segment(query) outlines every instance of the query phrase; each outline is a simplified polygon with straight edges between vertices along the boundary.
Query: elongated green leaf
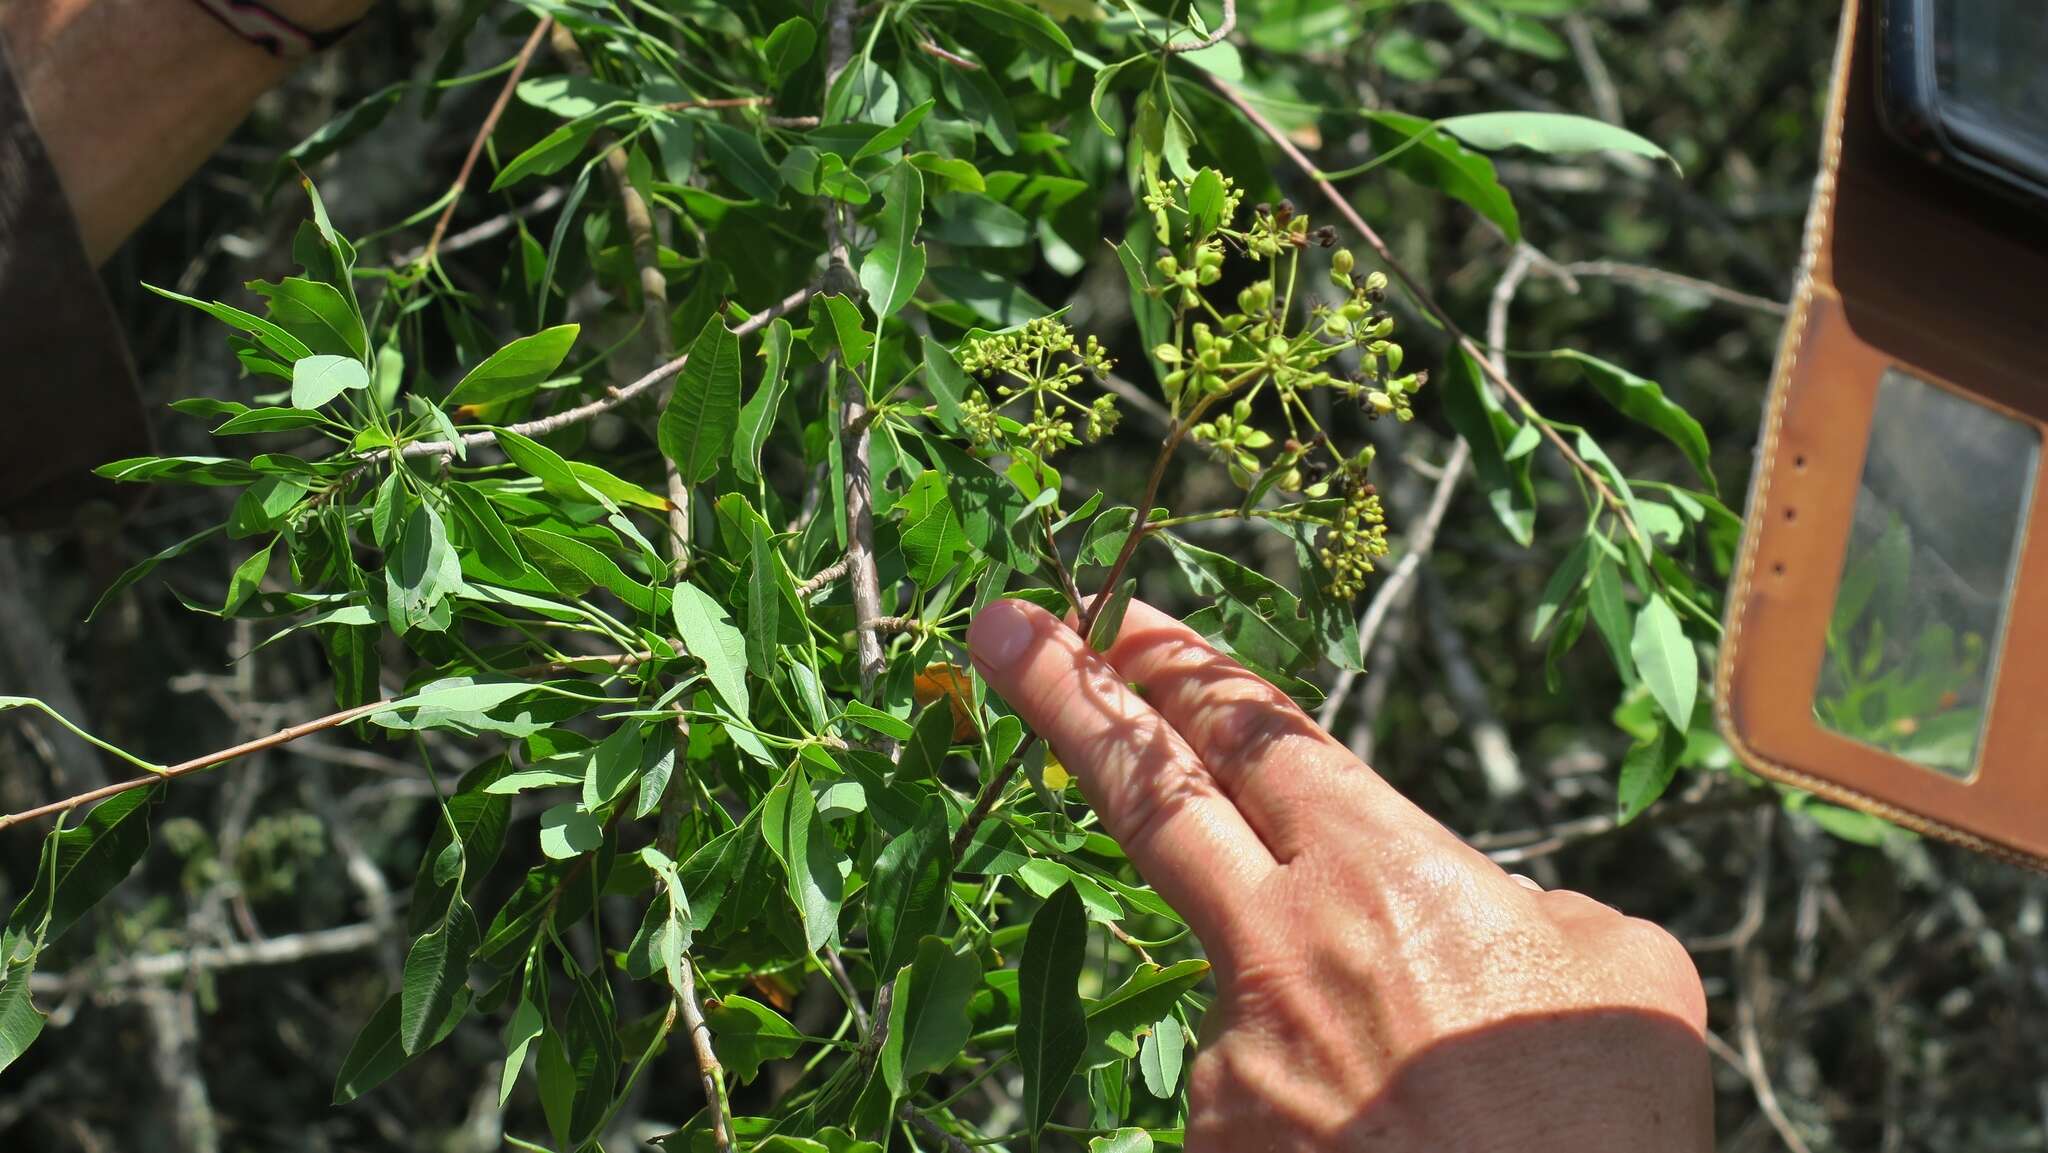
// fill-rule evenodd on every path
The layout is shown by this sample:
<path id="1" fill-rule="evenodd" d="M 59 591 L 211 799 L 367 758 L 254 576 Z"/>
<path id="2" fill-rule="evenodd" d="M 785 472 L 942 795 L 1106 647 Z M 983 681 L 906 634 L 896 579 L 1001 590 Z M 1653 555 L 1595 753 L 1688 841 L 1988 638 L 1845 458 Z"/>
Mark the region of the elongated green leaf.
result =
<path id="1" fill-rule="evenodd" d="M 198 299 L 144 283 L 143 287 L 159 296 L 186 304 L 207 313 L 224 324 L 251 335 L 266 349 L 286 362 L 294 362 L 313 355 L 313 351 L 297 338 L 275 323 L 227 305 Z"/>
<path id="2" fill-rule="evenodd" d="M 311 410 L 320 408 L 346 391 L 367 388 L 370 382 L 368 371 L 361 361 L 350 356 L 323 354 L 300 359 L 293 366 L 291 397 L 293 407 Z"/>
<path id="3" fill-rule="evenodd" d="M 568 354 L 580 330 L 578 325 L 566 324 L 549 328 L 533 335 L 520 338 L 502 347 L 471 369 L 450 392 L 444 403 L 449 406 L 494 404 L 529 394 L 552 375 Z"/>
<path id="4" fill-rule="evenodd" d="M 1077 988 L 1087 946 L 1088 925 L 1079 897 L 1070 886 L 1054 892 L 1032 919 L 1019 969 L 1019 1017 L 1014 1040 L 1023 1076 L 1022 1118 L 1034 1141 L 1051 1118 L 1069 1081 L 1078 1069 L 1088 1042 L 1088 1020 Z"/>
<path id="5" fill-rule="evenodd" d="M 730 454 L 739 419 L 741 383 L 740 340 L 714 315 L 696 337 L 659 424 L 659 445 L 686 484 L 699 485 L 714 477 Z"/>
<path id="6" fill-rule="evenodd" d="M 1618 820 L 1625 824 L 1636 818 L 1665 792 L 1673 779 L 1686 743 L 1683 732 L 1665 724 L 1650 738 L 1636 742 L 1625 755 L 1617 784 Z"/>
<path id="7" fill-rule="evenodd" d="M 1581 538 L 1554 571 L 1547 582 L 1531 624 L 1530 637 L 1532 641 L 1539 639 L 1560 611 L 1570 605 L 1585 587 L 1590 563 L 1592 559 L 1593 547 L 1588 539 Z"/>
<path id="8" fill-rule="evenodd" d="M 763 343 L 766 366 L 762 382 L 740 411 L 732 453 L 735 474 L 748 483 L 758 483 L 761 479 L 761 459 L 763 448 L 772 429 L 787 385 L 790 352 L 793 345 L 793 327 L 779 316 L 767 328 Z"/>
<path id="9" fill-rule="evenodd" d="M 1614 564 L 1605 554 L 1596 552 L 1592 560 L 1592 573 L 1589 586 L 1589 609 L 1595 625 L 1626 685 L 1635 683 L 1636 673 L 1632 653 L 1633 645 L 1634 617 L 1627 604 L 1619 573 Z"/>
<path id="10" fill-rule="evenodd" d="M 898 1096 L 906 1096 L 918 1076 L 947 1067 L 965 1050 L 972 1030 L 967 1007 L 980 984 L 981 967 L 972 953 L 955 952 L 945 941 L 928 935 L 918 942 L 914 961 L 897 973 L 892 997 L 889 1035 L 880 1059 L 883 1076 L 891 1091 Z"/>
<path id="11" fill-rule="evenodd" d="M 838 917 L 844 893 L 844 880 L 838 868 L 840 856 L 832 840 L 829 827 L 817 817 L 816 806 L 807 777 L 800 767 L 772 790 L 762 806 L 761 833 L 767 845 L 784 866 L 790 895 L 803 923 L 808 949 L 814 951 L 837 939 Z"/>
<path id="12" fill-rule="evenodd" d="M 34 967 L 32 961 L 10 963 L 0 960 L 0 1014 L 0 1073 L 4 1071 L 32 1045 L 39 1035 L 45 1023 L 45 1015 L 33 1005 L 29 981 Z M 964 1045 L 966 1035 L 963 1029 L 961 1040 Z"/>
<path id="13" fill-rule="evenodd" d="M 439 1035 L 443 1027 L 467 1007 L 457 997 L 464 988 L 470 960 L 479 942 L 479 930 L 474 914 L 460 893 L 463 873 L 461 845 L 453 841 L 443 849 L 435 866 L 436 878 L 448 885 L 450 903 L 438 923 L 414 941 L 404 962 L 399 1039 L 406 1054 L 415 1055 Z"/>
<path id="14" fill-rule="evenodd" d="M 865 255 L 860 270 L 860 282 L 867 293 L 869 306 L 879 319 L 895 315 L 909 300 L 924 276 L 925 247 L 914 239 L 923 215 L 923 183 L 918 169 L 906 163 L 898 163 L 892 170 L 884 195 L 884 208 L 880 218 L 875 246 Z"/>
<path id="15" fill-rule="evenodd" d="M 932 469 L 920 474 L 897 504 L 903 516 L 900 541 L 912 579 L 924 587 L 934 584 L 968 556 L 972 547 L 947 491 L 947 475 L 940 470 Z"/>
<path id="16" fill-rule="evenodd" d="M 750 699 L 747 681 L 746 638 L 732 622 L 724 607 L 699 588 L 685 581 L 675 586 L 672 604 L 675 622 L 688 654 L 704 663 L 707 677 L 720 698 L 737 717 L 746 718 L 750 712 Z"/>
<path id="17" fill-rule="evenodd" d="M 868 900 L 870 956 L 876 973 L 886 980 L 907 959 L 909 951 L 920 938 L 937 932 L 946 910 L 951 869 L 948 826 L 943 808 L 936 799 L 926 803 L 913 827 L 890 841 L 877 857 Z"/>
<path id="18" fill-rule="evenodd" d="M 1145 1130 L 1137 1128 L 1121 1128 L 1112 1133 L 1095 1137 L 1090 1140 L 1089 1153 L 1153 1153 L 1155 1145 L 1152 1135 Z"/>
<path id="19" fill-rule="evenodd" d="M 1630 648 L 1636 669 L 1671 723 L 1681 732 L 1689 728 L 1696 696 L 1699 668 L 1697 654 L 1690 640 L 1685 636 L 1678 616 L 1661 594 L 1652 592 L 1637 616 Z"/>
<path id="20" fill-rule="evenodd" d="M 1607 362 L 1575 350 L 1562 350 L 1553 355 L 1578 364 L 1599 393 L 1622 414 L 1649 427 L 1665 437 L 1678 447 L 1711 491 L 1719 491 L 1711 469 L 1709 442 L 1699 422 L 1682 408 L 1667 398 L 1659 385 Z"/>
<path id="21" fill-rule="evenodd" d="M 1545 153 L 1566 155 L 1596 151 L 1619 151 L 1670 163 L 1675 170 L 1679 165 L 1663 148 L 1631 131 L 1598 119 L 1570 114 L 1530 111 L 1506 111 L 1455 116 L 1436 122 L 1440 129 L 1479 149 L 1494 150 L 1519 147 Z"/>
<path id="22" fill-rule="evenodd" d="M 1392 111 L 1367 112 L 1375 152 L 1389 158 L 1385 163 L 1409 178 L 1464 203 L 1500 228 L 1510 242 L 1521 238 L 1519 216 L 1508 192 L 1499 182 L 1492 162 L 1484 155 L 1468 150 L 1460 141 L 1420 117 Z"/>
<path id="23" fill-rule="evenodd" d="M 1535 494 L 1527 455 L 1510 462 L 1505 451 L 1517 434 L 1517 422 L 1500 407 L 1474 358 L 1460 349 L 1453 351 L 1443 387 L 1443 405 L 1447 419 L 1472 449 L 1473 465 L 1493 509 L 1514 540 L 1525 547 L 1534 540 Z"/>
<path id="24" fill-rule="evenodd" d="M 540 846 L 547 857 L 558 860 L 570 859 L 595 850 L 603 844 L 603 830 L 597 819 L 574 802 L 565 802 L 547 809 L 540 817 Z"/>
<path id="25" fill-rule="evenodd" d="M 965 0 L 968 6 L 978 14 L 989 27 L 1003 34 L 1016 37 L 1040 51 L 1065 56 L 1073 54 L 1074 46 L 1060 26 L 1039 10 L 1017 0 Z"/>
<path id="26" fill-rule="evenodd" d="M 402 1008 L 401 995 L 393 993 L 358 1033 L 337 1074 L 332 1103 L 338 1105 L 353 1101 L 394 1074 L 418 1053 L 407 1055 L 400 1038 Z M 466 987 L 457 991 L 455 1008 L 449 1014 L 441 1030 L 420 1052 L 445 1040 L 466 1013 L 471 999 Z"/>
<path id="27" fill-rule="evenodd" d="M 148 848 L 150 838 L 149 817 L 162 789 L 158 784 L 117 794 L 95 806 L 78 826 L 53 833 L 46 840 L 30 890 L 18 903 L 7 921 L 0 961 L 21 959 L 21 942 L 38 939 L 45 945 L 56 941 L 130 873 Z"/>

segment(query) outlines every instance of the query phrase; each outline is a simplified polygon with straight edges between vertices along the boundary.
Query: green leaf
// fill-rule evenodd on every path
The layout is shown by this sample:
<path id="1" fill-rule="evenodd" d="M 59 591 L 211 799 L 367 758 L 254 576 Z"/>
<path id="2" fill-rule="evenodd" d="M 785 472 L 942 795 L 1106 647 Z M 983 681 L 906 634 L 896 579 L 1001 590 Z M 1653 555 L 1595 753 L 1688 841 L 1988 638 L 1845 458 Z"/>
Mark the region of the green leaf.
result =
<path id="1" fill-rule="evenodd" d="M 461 848 L 451 843 L 443 852 L 443 859 L 454 858 L 454 889 L 445 915 L 432 929 L 415 940 L 404 963 L 399 1037 L 405 1053 L 415 1055 L 433 1042 L 467 1008 L 463 993 L 470 960 L 481 938 L 473 911 L 460 894 Z"/>
<path id="2" fill-rule="evenodd" d="M 552 175 L 576 160 L 591 136 L 604 125 L 608 117 L 592 116 L 577 119 L 561 125 L 518 154 L 497 173 L 490 186 L 490 191 L 495 192 L 511 186 L 528 177 Z"/>
<path id="3" fill-rule="evenodd" d="M 122 592 L 150 573 L 162 562 L 179 557 L 222 531 L 225 526 L 214 526 L 173 544 L 127 569 L 116 578 L 101 595 L 86 616 L 88 623 Z"/>
<path id="4" fill-rule="evenodd" d="M 763 343 L 766 366 L 761 384 L 740 410 L 732 453 L 735 474 L 748 483 L 758 483 L 762 478 L 760 465 L 763 448 L 773 428 L 782 398 L 786 389 L 790 355 L 793 343 L 793 328 L 785 319 L 778 317 L 767 328 Z"/>
<path id="5" fill-rule="evenodd" d="M 6 964 L 0 974 L 0 1073 L 4 1071 L 32 1045 L 39 1035 L 45 1023 L 45 1015 L 33 1005 L 30 980 L 34 966 L 32 960 Z M 966 1036 L 964 1028 L 960 1039 L 964 1047 Z"/>
<path id="6" fill-rule="evenodd" d="M 1153 964 L 1143 964 L 1120 988 L 1086 1006 L 1090 1046 L 1083 1063 L 1094 1065 L 1135 1054 L 1131 1038 L 1140 1029 L 1171 1013 L 1182 995 L 1199 985 L 1210 973 L 1209 962 L 1191 958 L 1163 968 Z"/>
<path id="7" fill-rule="evenodd" d="M 448 406 L 495 404 L 530 394 L 552 375 L 568 354 L 580 330 L 577 324 L 564 324 L 515 340 L 499 349 L 469 371 L 450 392 L 443 403 Z"/>
<path id="8" fill-rule="evenodd" d="M 674 390 L 659 422 L 659 440 L 662 451 L 675 465 L 685 484 L 700 485 L 717 475 L 722 463 L 730 456 L 739 418 L 741 384 L 740 341 L 716 314 L 708 320 L 693 343 Z"/>
<path id="9" fill-rule="evenodd" d="M 1177 1014 L 1169 1013 L 1157 1022 L 1142 1044 L 1139 1059 L 1140 1073 L 1148 1092 L 1154 1097 L 1169 1100 L 1173 1098 L 1179 1082 L 1186 1048 L 1186 1034 Z"/>
<path id="10" fill-rule="evenodd" d="M 418 1053 L 408 1055 L 400 1039 L 402 1003 L 400 994 L 392 994 L 357 1035 L 338 1072 L 333 1097 L 333 1104 L 340 1105 L 353 1101 L 395 1073 Z M 454 1029 L 469 1008 L 470 994 L 465 986 L 456 992 L 455 1005 L 440 1031 L 420 1051 L 438 1045 Z"/>
<path id="11" fill-rule="evenodd" d="M 735 993 L 705 1007 L 705 1022 L 712 1032 L 716 1051 L 721 1063 L 742 1085 L 751 1082 L 764 1062 L 787 1058 L 797 1053 L 803 1045 L 801 1037 L 788 1021 L 767 1006 L 747 997 Z"/>
<path id="12" fill-rule="evenodd" d="M 675 585 L 672 603 L 673 615 L 686 651 L 705 665 L 706 674 L 717 694 L 735 716 L 744 719 L 750 714 L 750 699 L 747 681 L 746 640 L 723 606 L 702 590 L 686 581 Z"/>
<path id="13" fill-rule="evenodd" d="M 1672 724 L 1682 732 L 1690 726 L 1698 682 L 1698 657 L 1692 643 L 1685 635 L 1678 616 L 1661 594 L 1652 592 L 1637 616 L 1630 648 L 1635 668 Z"/>
<path id="14" fill-rule="evenodd" d="M 1155 1146 L 1153 1137 L 1145 1130 L 1137 1128 L 1121 1128 L 1113 1133 L 1094 1137 L 1090 1140 L 1089 1153 L 1153 1153 Z"/>
<path id="15" fill-rule="evenodd" d="M 933 199 L 931 218 L 923 230 L 926 238 L 946 244 L 964 247 L 1014 248 L 1027 244 L 1034 234 L 1031 222 L 1015 210 L 984 195 L 954 192 L 941 194 Z"/>
<path id="16" fill-rule="evenodd" d="M 1471 448 L 1474 468 L 1495 513 L 1517 543 L 1527 548 L 1533 541 L 1535 514 L 1535 492 L 1527 455 L 1510 462 L 1505 451 L 1517 434 L 1517 422 L 1499 405 L 1477 362 L 1462 349 L 1454 349 L 1443 388 L 1443 406 L 1447 419 Z"/>
<path id="17" fill-rule="evenodd" d="M 844 364 L 855 369 L 864 369 L 875 340 L 874 335 L 866 331 L 858 307 L 842 294 L 813 297 L 811 311 L 814 322 L 812 345 L 822 360 L 836 346 Z M 822 348 L 817 342 L 823 339 Z"/>
<path id="18" fill-rule="evenodd" d="M 224 304 L 197 299 L 144 283 L 143 287 L 156 295 L 186 304 L 207 313 L 224 324 L 251 335 L 266 349 L 285 362 L 295 362 L 312 355 L 314 351 L 277 324 Z"/>
<path id="19" fill-rule="evenodd" d="M 780 198 L 781 180 L 774 165 L 770 162 L 760 140 L 754 135 L 718 121 L 703 121 L 700 126 L 705 133 L 706 146 L 718 172 L 753 199 L 767 205 L 774 205 Z"/>
<path id="20" fill-rule="evenodd" d="M 919 940 L 914 961 L 895 975 L 888 1038 L 879 1061 L 884 1078 L 893 1095 L 908 1096 L 916 1077 L 948 1067 L 967 1047 L 972 1029 L 967 1007 L 980 985 L 981 966 L 972 952 L 957 952 L 939 937 L 927 936 Z"/>
<path id="21" fill-rule="evenodd" d="M 935 584 L 972 553 L 972 546 L 947 492 L 947 476 L 941 469 L 930 469 L 920 474 L 897 503 L 904 517 L 899 541 L 912 579 L 925 588 Z"/>
<path id="22" fill-rule="evenodd" d="M 1544 25 L 1514 10 L 1515 5 L 1494 0 L 1446 0 L 1447 5 L 1469 25 L 1489 38 L 1509 48 L 1550 60 L 1564 60 L 1568 51 L 1565 42 Z"/>
<path id="23" fill-rule="evenodd" d="M 927 337 L 923 342 L 926 387 L 932 396 L 938 424 L 949 433 L 961 433 L 961 401 L 976 388 L 950 351 L 934 339 Z"/>
<path id="24" fill-rule="evenodd" d="M 908 302 L 922 280 L 925 267 L 925 247 L 914 239 L 923 215 L 923 183 L 917 167 L 899 162 L 893 169 L 884 192 L 884 208 L 878 221 L 876 244 L 863 258 L 859 272 L 861 286 L 867 292 L 869 305 L 879 320 L 894 316 Z"/>
<path id="25" fill-rule="evenodd" d="M 913 826 L 889 842 L 877 857 L 868 897 L 870 959 L 879 978 L 887 979 L 906 959 L 914 941 L 938 931 L 947 908 L 951 865 L 948 825 L 943 806 L 935 799 L 926 802 Z"/>
<path id="26" fill-rule="evenodd" d="M 52 833 L 46 838 L 31 888 L 12 911 L 5 928 L 0 962 L 20 960 L 24 942 L 54 943 L 131 872 L 147 850 L 150 840 L 149 816 L 161 792 L 161 786 L 153 785 L 117 794 L 94 807 L 79 826 Z"/>
<path id="27" fill-rule="evenodd" d="M 839 911 L 844 894 L 844 880 L 838 868 L 840 856 L 825 822 L 817 818 L 815 801 L 806 775 L 799 764 L 789 778 L 772 789 L 762 806 L 761 833 L 769 848 L 784 865 L 790 895 L 804 926 L 807 948 L 813 952 L 837 939 Z"/>
<path id="28" fill-rule="evenodd" d="M 302 358 L 293 364 L 291 392 L 292 407 L 303 409 L 318 409 L 348 390 L 367 388 L 370 382 L 368 371 L 360 360 L 348 356 L 325 354 Z"/>
<path id="29" fill-rule="evenodd" d="M 1622 825 L 1632 821 L 1664 793 L 1674 778 L 1686 741 L 1682 731 L 1666 725 L 1650 738 L 1636 742 L 1627 752 L 1622 764 L 1617 787 L 1618 819 Z"/>
<path id="30" fill-rule="evenodd" d="M 313 352 L 345 355 L 367 363 L 369 356 L 367 336 L 353 302 L 335 286 L 319 281 L 293 277 L 274 284 L 258 280 L 247 283 L 246 288 L 266 298 L 269 318 L 305 343 Z"/>
<path id="31" fill-rule="evenodd" d="M 817 38 L 815 25 L 803 17 L 789 17 L 770 31 L 763 44 L 763 56 L 769 66 L 769 87 L 778 88 L 812 56 Z"/>
<path id="32" fill-rule="evenodd" d="M 1437 127 L 1472 146 L 1490 151 L 1518 147 L 1545 153 L 1563 155 L 1600 151 L 1619 151 L 1669 163 L 1677 170 L 1678 164 L 1663 148 L 1631 131 L 1602 120 L 1570 114 L 1528 111 L 1506 111 L 1455 116 L 1437 122 Z"/>
<path id="33" fill-rule="evenodd" d="M 1711 491 L 1719 491 L 1711 468 L 1709 442 L 1699 422 L 1665 395 L 1659 385 L 1612 364 L 1575 350 L 1561 350 L 1552 355 L 1578 364 L 1599 393 L 1621 413 L 1663 435 L 1679 448 Z"/>
<path id="34" fill-rule="evenodd" d="M 445 599 L 463 586 L 459 557 L 448 541 L 444 524 L 428 502 L 416 503 L 406 521 L 397 549 L 388 556 L 384 572 L 389 618 L 394 628 L 402 632 L 415 628 L 442 632 L 449 622 Z"/>
<path id="35" fill-rule="evenodd" d="M 1508 191 L 1500 184 L 1491 160 L 1466 148 L 1461 142 L 1423 118 L 1392 111 L 1373 111 L 1366 114 L 1375 151 L 1389 165 L 1408 178 L 1462 202 L 1499 227 L 1511 243 L 1521 239 L 1519 217 Z"/>
<path id="36" fill-rule="evenodd" d="M 907 111 L 892 125 L 875 134 L 862 143 L 848 160 L 850 165 L 895 151 L 904 144 L 935 105 L 935 100 L 926 100 Z"/>
<path id="37" fill-rule="evenodd" d="M 1023 1075 L 1022 1119 L 1035 1147 L 1038 1135 L 1053 1115 L 1061 1095 L 1079 1067 L 1088 1043 L 1088 1019 L 1079 994 L 1079 980 L 1085 957 L 1089 928 L 1078 896 L 1071 887 L 1062 887 L 1036 912 L 1026 936 L 1019 977 L 1020 1015 L 1015 1034 L 1015 1045 Z"/>
<path id="38" fill-rule="evenodd" d="M 543 811 L 540 820 L 540 846 L 546 857 L 557 860 L 571 859 L 595 850 L 603 844 L 604 836 L 601 825 L 593 815 L 585 811 L 576 802 L 563 802 Z"/>
<path id="39" fill-rule="evenodd" d="M 982 18 L 982 22 L 1001 34 L 1014 37 L 1040 51 L 1063 57 L 1072 55 L 1075 47 L 1060 27 L 1042 12 L 1016 0 L 961 0 Z"/>
<path id="40" fill-rule="evenodd" d="M 1630 685 L 1635 684 L 1636 674 L 1632 653 L 1634 624 L 1618 571 L 1603 551 L 1593 556 L 1588 601 L 1592 618 L 1624 683 Z"/>
<path id="41" fill-rule="evenodd" d="M 515 91 L 520 101 L 567 119 L 585 116 L 608 104 L 630 101 L 633 94 L 623 89 L 582 75 L 561 74 L 523 80 Z"/>
<path id="42" fill-rule="evenodd" d="M 592 750 L 583 783 L 583 808 L 594 813 L 621 795 L 638 777 L 642 763 L 644 736 L 639 721 L 628 720 L 617 727 Z"/>
<path id="43" fill-rule="evenodd" d="M 1586 584 L 1593 547 L 1588 539 L 1582 537 L 1553 572 L 1543 591 L 1538 609 L 1534 615 L 1530 632 L 1531 641 L 1539 639 L 1560 611 L 1574 601 Z"/>

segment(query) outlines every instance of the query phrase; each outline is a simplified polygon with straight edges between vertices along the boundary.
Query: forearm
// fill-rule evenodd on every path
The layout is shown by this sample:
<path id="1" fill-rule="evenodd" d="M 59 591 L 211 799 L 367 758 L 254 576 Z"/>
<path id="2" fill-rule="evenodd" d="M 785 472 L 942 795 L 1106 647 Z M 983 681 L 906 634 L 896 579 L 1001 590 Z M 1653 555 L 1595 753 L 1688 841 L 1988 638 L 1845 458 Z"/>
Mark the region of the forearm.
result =
<path id="1" fill-rule="evenodd" d="M 259 96 L 282 78 L 290 65 L 235 35 L 189 0 L 0 0 L 0 27 L 25 97 L 94 263 L 102 262 L 220 145 Z M 274 9 L 309 28 L 337 27 L 359 17 L 372 0 L 277 0 Z"/>

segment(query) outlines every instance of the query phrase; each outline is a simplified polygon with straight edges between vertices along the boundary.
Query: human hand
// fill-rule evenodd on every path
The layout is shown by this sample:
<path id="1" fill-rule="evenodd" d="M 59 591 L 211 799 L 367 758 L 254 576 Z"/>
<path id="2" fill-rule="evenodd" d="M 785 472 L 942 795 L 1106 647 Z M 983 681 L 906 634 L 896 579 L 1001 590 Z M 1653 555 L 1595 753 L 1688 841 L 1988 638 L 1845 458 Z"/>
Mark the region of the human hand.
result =
<path id="1" fill-rule="evenodd" d="M 1404 798 L 1323 731 L 1282 692 L 1220 654 L 1176 619 L 1133 601 L 1114 645 L 1103 655 L 1041 608 L 1006 600 L 983 609 L 969 631 L 970 654 L 984 677 L 1053 748 L 1145 878 L 1184 915 L 1212 958 L 1220 991 L 1190 1074 L 1189 1153 L 1398 1150 L 1462 1153 L 1633 1150 L 1698 1153 L 1713 1145 L 1703 989 L 1687 952 L 1668 932 L 1572 891 L 1545 892 L 1503 871 Z"/>

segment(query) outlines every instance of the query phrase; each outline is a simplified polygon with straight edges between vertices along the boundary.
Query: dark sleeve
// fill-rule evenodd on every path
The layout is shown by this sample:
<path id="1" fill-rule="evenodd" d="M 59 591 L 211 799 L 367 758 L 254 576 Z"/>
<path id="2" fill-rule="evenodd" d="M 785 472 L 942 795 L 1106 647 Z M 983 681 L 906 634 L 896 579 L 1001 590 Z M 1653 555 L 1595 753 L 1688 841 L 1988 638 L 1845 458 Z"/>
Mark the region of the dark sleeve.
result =
<path id="1" fill-rule="evenodd" d="M 98 464 L 148 452 L 149 440 L 130 362 L 118 323 L 86 252 L 56 176 L 17 85 L 4 43 L 0 43 L 0 530 L 48 527 L 64 523 L 79 503 L 125 495 L 91 473 Z"/>

